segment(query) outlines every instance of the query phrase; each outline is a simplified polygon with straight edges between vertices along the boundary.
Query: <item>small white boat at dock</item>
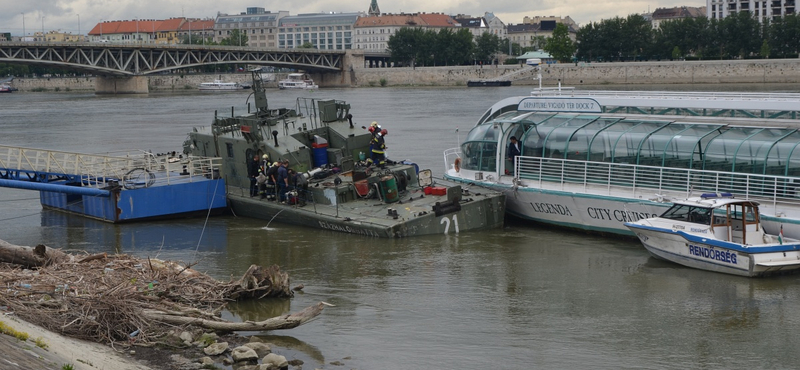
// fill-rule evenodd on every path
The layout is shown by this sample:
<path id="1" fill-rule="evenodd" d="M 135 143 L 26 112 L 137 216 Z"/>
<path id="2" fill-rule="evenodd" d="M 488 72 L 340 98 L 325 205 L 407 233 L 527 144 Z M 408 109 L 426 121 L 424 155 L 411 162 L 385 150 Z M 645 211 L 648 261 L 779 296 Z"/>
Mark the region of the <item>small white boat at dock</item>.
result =
<path id="1" fill-rule="evenodd" d="M 729 194 L 704 194 L 700 197 L 673 202 L 674 205 L 660 216 L 623 224 L 636 234 L 647 250 L 655 257 L 693 268 L 742 276 L 753 277 L 775 274 L 800 269 L 800 240 L 784 238 L 782 234 L 774 235 L 765 233 L 760 221 L 759 204 L 755 201 L 735 199 Z"/>
<path id="2" fill-rule="evenodd" d="M 312 79 L 303 73 L 289 73 L 286 79 L 279 81 L 278 84 L 279 89 L 317 89 L 320 87 L 314 83 Z"/>
<path id="3" fill-rule="evenodd" d="M 214 80 L 214 82 L 207 82 L 199 84 L 199 90 L 206 91 L 219 91 L 240 90 L 245 89 L 250 87 L 248 85 L 244 85 L 234 82 L 224 82 L 220 80 Z"/>

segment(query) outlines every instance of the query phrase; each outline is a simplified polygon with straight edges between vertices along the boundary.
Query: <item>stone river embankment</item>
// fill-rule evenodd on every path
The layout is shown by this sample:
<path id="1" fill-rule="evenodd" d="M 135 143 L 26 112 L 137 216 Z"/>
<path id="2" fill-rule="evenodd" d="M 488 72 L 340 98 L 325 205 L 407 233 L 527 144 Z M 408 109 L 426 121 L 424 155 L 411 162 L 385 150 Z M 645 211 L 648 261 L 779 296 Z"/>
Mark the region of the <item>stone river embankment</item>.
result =
<path id="1" fill-rule="evenodd" d="M 559 83 L 568 86 L 615 84 L 688 84 L 711 83 L 800 83 L 800 59 L 777 59 L 773 60 L 732 60 L 682 61 L 543 64 L 541 70 L 544 85 L 552 86 Z M 515 85 L 537 85 L 536 74 L 533 68 L 519 65 L 501 65 L 497 66 L 464 66 L 381 68 L 368 68 L 353 66 L 346 78 L 341 74 L 311 74 L 312 78 L 322 87 L 421 86 L 466 86 L 466 81 L 509 77 Z M 200 83 L 218 79 L 228 82 L 248 83 L 250 78 L 249 72 L 228 74 L 163 74 L 148 76 L 149 91 L 176 90 L 196 90 Z M 93 77 L 50 77 L 46 78 L 15 78 L 11 84 L 21 91 L 94 91 L 95 82 Z M 266 86 L 276 86 L 275 80 L 284 78 L 285 74 L 268 75 L 274 80 Z"/>

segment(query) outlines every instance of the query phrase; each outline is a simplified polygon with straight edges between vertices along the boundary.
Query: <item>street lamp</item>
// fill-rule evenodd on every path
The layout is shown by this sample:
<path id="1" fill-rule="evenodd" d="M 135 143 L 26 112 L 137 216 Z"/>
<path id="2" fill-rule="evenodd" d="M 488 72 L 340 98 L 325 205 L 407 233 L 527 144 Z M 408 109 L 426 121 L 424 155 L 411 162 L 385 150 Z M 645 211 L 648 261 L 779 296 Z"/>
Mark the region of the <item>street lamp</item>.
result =
<path id="1" fill-rule="evenodd" d="M 25 16 L 24 12 L 20 13 L 22 14 L 23 33 L 23 40 L 21 41 L 24 41 L 25 33 Z"/>
<path id="2" fill-rule="evenodd" d="M 41 17 L 42 29 L 42 40 L 40 41 L 44 41 L 45 37 L 44 28 L 44 21 L 45 17 L 43 16 Z"/>
<path id="3" fill-rule="evenodd" d="M 103 19 L 101 19 L 100 22 L 100 40 L 104 39 L 103 38 Z"/>
<path id="4" fill-rule="evenodd" d="M 82 40 L 81 39 L 81 31 L 80 18 L 80 14 L 77 14 L 78 20 L 78 41 Z"/>
<path id="5" fill-rule="evenodd" d="M 136 19 L 136 40 L 137 42 L 140 41 L 139 36 L 139 21 L 137 16 Z"/>

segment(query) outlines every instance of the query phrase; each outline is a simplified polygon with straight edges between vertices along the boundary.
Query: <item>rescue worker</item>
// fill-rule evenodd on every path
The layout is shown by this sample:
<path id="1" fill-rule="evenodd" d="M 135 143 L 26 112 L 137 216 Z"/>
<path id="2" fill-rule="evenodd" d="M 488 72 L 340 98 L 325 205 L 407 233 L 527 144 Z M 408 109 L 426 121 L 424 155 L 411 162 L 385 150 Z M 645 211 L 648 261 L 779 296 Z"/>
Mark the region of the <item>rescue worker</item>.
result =
<path id="1" fill-rule="evenodd" d="M 297 200 L 300 206 L 305 205 L 308 191 L 308 183 L 306 178 L 303 173 L 299 173 L 289 168 L 290 184 L 294 190 L 296 190 L 298 196 Z"/>
<path id="2" fill-rule="evenodd" d="M 266 173 L 269 168 L 271 164 L 271 163 L 269 159 L 269 155 L 268 154 L 264 154 L 263 153 L 262 158 L 260 165 L 260 169 L 266 174 Z"/>
<path id="3" fill-rule="evenodd" d="M 267 196 L 271 199 L 276 199 L 277 172 L 280 165 L 278 162 L 274 162 L 271 167 L 269 167 L 265 174 L 267 178 Z"/>
<path id="4" fill-rule="evenodd" d="M 266 186 L 267 178 L 264 173 L 260 168 L 258 174 L 256 178 L 256 180 L 260 197 L 262 199 L 266 198 Z"/>
<path id="5" fill-rule="evenodd" d="M 256 178 L 258 174 L 259 170 L 259 156 L 255 155 L 252 161 L 247 164 L 248 172 L 248 176 L 250 180 L 250 197 L 253 197 L 257 195 Z"/>
<path id="6" fill-rule="evenodd" d="M 376 135 L 371 142 L 371 147 L 372 155 L 371 159 L 372 163 L 377 163 L 380 169 L 384 169 L 386 160 L 385 156 L 385 152 L 386 146 L 384 137 L 389 132 L 385 129 L 383 129 Z"/>
<path id="7" fill-rule="evenodd" d="M 289 189 L 288 163 L 288 159 L 284 159 L 281 164 L 277 171 L 277 180 L 279 191 L 279 200 L 282 204 L 286 202 L 286 194 Z"/>

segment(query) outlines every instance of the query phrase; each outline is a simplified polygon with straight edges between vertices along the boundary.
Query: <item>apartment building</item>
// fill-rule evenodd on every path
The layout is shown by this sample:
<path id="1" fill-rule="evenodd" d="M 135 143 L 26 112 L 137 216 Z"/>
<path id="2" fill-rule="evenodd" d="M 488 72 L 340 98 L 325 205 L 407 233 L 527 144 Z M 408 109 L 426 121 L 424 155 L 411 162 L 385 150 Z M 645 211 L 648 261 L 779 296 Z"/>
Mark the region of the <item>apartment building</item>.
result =
<path id="1" fill-rule="evenodd" d="M 353 29 L 357 19 L 366 13 L 360 12 L 358 13 L 323 13 L 303 14 L 295 16 L 288 16 L 281 18 L 278 27 L 278 48 L 298 48 L 305 44 L 321 50 L 342 50 L 351 49 L 353 45 Z"/>
<path id="2" fill-rule="evenodd" d="M 797 14 L 796 0 L 771 0 L 767 1 L 761 0 L 706 0 L 706 16 L 710 19 L 721 19 L 730 15 L 745 11 L 750 13 L 763 23 L 764 19 L 776 19 L 789 14 Z"/>
<path id="3" fill-rule="evenodd" d="M 288 11 L 271 12 L 259 7 L 250 7 L 246 12 L 236 15 L 218 14 L 214 22 L 214 33 L 213 40 L 218 43 L 232 34 L 233 30 L 238 29 L 243 35 L 247 36 L 246 46 L 253 47 L 273 48 L 278 47 L 278 28 L 280 20 L 289 15 Z"/>

